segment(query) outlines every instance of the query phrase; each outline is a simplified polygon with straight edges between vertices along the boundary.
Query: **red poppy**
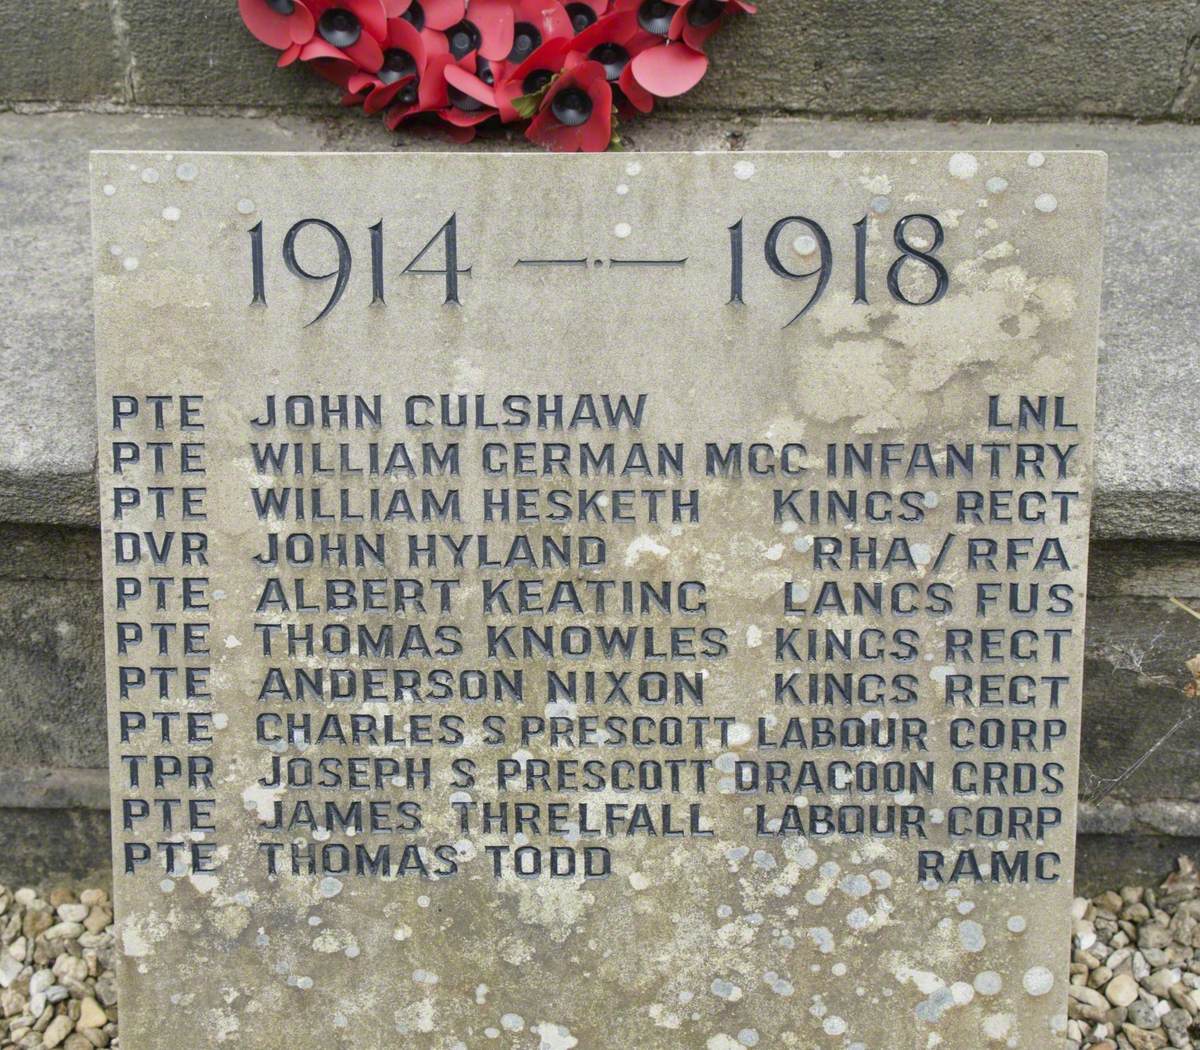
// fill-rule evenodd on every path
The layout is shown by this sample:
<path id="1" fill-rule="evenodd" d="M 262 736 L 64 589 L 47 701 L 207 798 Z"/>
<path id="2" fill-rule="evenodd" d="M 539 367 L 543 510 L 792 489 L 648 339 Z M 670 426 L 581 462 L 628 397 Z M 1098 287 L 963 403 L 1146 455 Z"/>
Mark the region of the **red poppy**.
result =
<path id="1" fill-rule="evenodd" d="M 438 117 L 459 130 L 460 141 L 466 141 L 474 136 L 474 128 L 497 114 L 496 96 L 493 85 L 494 75 L 488 62 L 481 55 L 471 56 L 459 63 L 451 63 L 444 67 L 449 105 L 438 111 Z M 468 135 L 465 129 L 471 129 Z"/>
<path id="2" fill-rule="evenodd" d="M 287 50 L 297 45 L 306 43 L 312 38 L 315 28 L 315 19 L 303 0 L 238 0 L 240 14 L 249 31 L 262 42 L 278 50 Z"/>
<path id="3" fill-rule="evenodd" d="M 279 68 L 283 68 L 289 66 L 299 59 L 303 49 L 303 45 L 294 42 L 283 51 L 276 63 Z"/>
<path id="4" fill-rule="evenodd" d="M 465 11 L 465 0 L 396 0 L 395 6 L 399 8 L 398 16 L 411 24 L 419 31 L 435 31 L 441 34 L 463 18 Z"/>
<path id="5" fill-rule="evenodd" d="M 643 51 L 658 44 L 661 38 L 644 29 L 639 23 L 636 12 L 632 10 L 614 10 L 580 33 L 573 40 L 566 61 L 566 69 L 585 61 L 596 61 L 603 67 L 618 107 L 627 114 L 630 107 L 647 113 L 653 107 L 653 99 L 640 83 L 627 73 L 633 59 Z"/>
<path id="6" fill-rule="evenodd" d="M 545 43 L 557 39 L 569 39 L 574 33 L 571 19 L 560 0 L 514 0 L 514 36 L 512 46 L 505 59 L 506 63 L 513 66 L 522 63 Z"/>
<path id="7" fill-rule="evenodd" d="M 428 54 L 426 37 L 408 22 L 399 17 L 388 20 L 388 36 L 384 42 L 383 63 L 376 72 L 357 71 L 349 79 L 347 88 L 363 105 L 367 113 L 377 113 L 387 107 L 408 82 L 424 75 Z"/>
<path id="8" fill-rule="evenodd" d="M 646 89 L 635 79 L 633 62 L 629 62 L 622 71 L 617 83 L 621 97 L 618 108 L 625 117 L 632 116 L 631 108 L 645 114 L 653 110 L 654 94 Z"/>
<path id="9" fill-rule="evenodd" d="M 668 36 L 672 21 L 684 0 L 614 0 L 613 10 L 633 14 L 639 27 L 645 32 L 657 38 L 664 39 Z"/>
<path id="10" fill-rule="evenodd" d="M 729 15 L 741 11 L 752 15 L 757 8 L 746 0 L 687 0 L 677 10 L 672 20 L 668 35 L 671 40 L 681 40 L 697 51 L 703 50 L 704 44 L 723 24 Z"/>
<path id="11" fill-rule="evenodd" d="M 631 61 L 629 69 L 632 77 L 641 87 L 652 95 L 661 98 L 683 94 L 696 85 L 707 70 L 708 61 L 704 52 L 695 50 L 682 41 L 674 42 L 669 41 L 645 50 Z"/>
<path id="12" fill-rule="evenodd" d="M 610 10 L 609 0 L 569 0 L 563 5 L 571 24 L 572 34 L 578 34 L 591 25 Z"/>
<path id="13" fill-rule="evenodd" d="M 393 131 L 403 122 L 421 113 L 435 112 L 449 105 L 448 87 L 444 70 L 455 62 L 448 53 L 428 56 L 423 74 L 419 79 L 414 77 L 389 86 L 393 99 L 384 112 L 384 123 Z"/>
<path id="14" fill-rule="evenodd" d="M 465 0 L 421 0 L 384 0 L 401 9 L 401 14 L 388 18 L 389 41 L 384 43 L 385 50 L 397 46 L 410 51 L 397 42 L 405 32 L 395 28 L 397 22 L 402 22 L 420 35 L 425 56 L 448 53 L 449 48 L 444 29 L 461 19 Z"/>
<path id="15" fill-rule="evenodd" d="M 505 64 L 500 78 L 495 85 L 496 104 L 501 118 L 506 123 L 525 118 L 526 114 L 521 113 L 513 106 L 517 99 L 527 95 L 531 95 L 545 88 L 562 69 L 565 56 L 570 44 L 569 38 L 556 37 L 546 41 L 520 64 Z"/>
<path id="16" fill-rule="evenodd" d="M 316 20 L 316 33 L 301 53 L 302 60 L 321 59 L 342 59 L 350 61 L 360 68 L 373 72 L 379 69 L 383 62 L 382 44 L 388 37 L 387 16 L 383 0 L 306 0 Z"/>
<path id="17" fill-rule="evenodd" d="M 560 152 L 588 151 L 597 152 L 607 149 L 612 137 L 612 92 L 604 66 L 597 61 L 588 60 L 566 71 L 552 83 L 526 133 L 528 139 L 549 149 Z"/>
<path id="18" fill-rule="evenodd" d="M 338 58 L 318 58 L 311 60 L 308 64 L 313 71 L 324 79 L 339 86 L 344 90 L 348 90 L 349 81 L 358 71 L 358 67 L 344 57 Z M 349 104 L 354 105 L 359 103 L 362 99 L 349 103 L 343 98 L 343 105 Z"/>

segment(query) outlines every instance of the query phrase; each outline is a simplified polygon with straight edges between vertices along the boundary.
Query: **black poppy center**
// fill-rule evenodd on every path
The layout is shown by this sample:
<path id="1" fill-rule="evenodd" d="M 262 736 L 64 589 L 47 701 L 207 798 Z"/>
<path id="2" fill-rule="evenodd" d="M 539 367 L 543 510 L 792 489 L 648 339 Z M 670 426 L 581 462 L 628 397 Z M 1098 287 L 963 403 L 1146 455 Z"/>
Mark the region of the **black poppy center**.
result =
<path id="1" fill-rule="evenodd" d="M 592 49 L 588 57 L 600 63 L 603 67 L 608 81 L 616 81 L 620 76 L 630 57 L 628 51 L 620 45 L 613 42 L 604 42 Z"/>
<path id="2" fill-rule="evenodd" d="M 646 31 L 655 35 L 666 36 L 669 30 L 672 18 L 676 10 L 675 6 L 664 0 L 645 0 L 639 7 L 637 17 L 639 25 Z"/>
<path id="3" fill-rule="evenodd" d="M 404 11 L 400 17 L 406 21 L 419 31 L 423 29 L 425 24 L 425 16 L 422 5 L 416 0 L 412 0 L 410 6 Z"/>
<path id="4" fill-rule="evenodd" d="M 274 12 L 285 16 L 290 15 L 294 12 L 295 6 L 294 0 L 265 0 L 267 6 Z"/>
<path id="5" fill-rule="evenodd" d="M 592 8 L 587 4 L 579 2 L 574 2 L 566 4 L 566 11 L 570 19 L 574 33 L 578 33 L 597 21 L 597 17 Z"/>
<path id="6" fill-rule="evenodd" d="M 550 70 L 544 69 L 538 69 L 529 73 L 524 79 L 522 83 L 522 92 L 525 94 L 533 94 L 543 89 L 553 78 L 553 74 Z"/>
<path id="7" fill-rule="evenodd" d="M 384 62 L 377 74 L 381 82 L 385 84 L 392 84 L 399 80 L 416 73 L 416 65 L 414 57 L 406 49 L 394 48 L 384 51 Z"/>
<path id="8" fill-rule="evenodd" d="M 470 95 L 449 84 L 448 89 L 448 97 L 453 106 L 463 112 L 476 112 L 484 108 L 484 103 Z"/>
<path id="9" fill-rule="evenodd" d="M 687 18 L 688 24 L 696 28 L 702 28 L 711 24 L 719 18 L 724 8 L 724 0 L 692 0 L 688 7 Z"/>
<path id="10" fill-rule="evenodd" d="M 416 103 L 419 97 L 418 84 L 418 80 L 413 80 L 403 86 L 396 95 L 395 102 L 402 106 L 408 106 Z"/>
<path id="11" fill-rule="evenodd" d="M 563 126 L 578 126 L 586 123 L 593 111 L 593 103 L 587 93 L 578 87 L 567 87 L 555 94 L 551 104 L 551 110 L 554 116 Z"/>
<path id="12" fill-rule="evenodd" d="M 445 32 L 453 58 L 459 59 L 478 49 L 482 41 L 481 32 L 471 21 L 463 20 L 451 27 Z"/>
<path id="13" fill-rule="evenodd" d="M 318 26 L 321 36 L 331 45 L 338 48 L 346 48 L 354 45 L 361 37 L 361 25 L 356 15 L 343 8 L 330 8 L 321 16 Z"/>
<path id="14" fill-rule="evenodd" d="M 542 37 L 538 29 L 532 24 L 525 22 L 517 22 L 514 27 L 514 35 L 512 48 L 508 56 L 508 62 L 520 62 L 526 59 L 542 42 Z"/>

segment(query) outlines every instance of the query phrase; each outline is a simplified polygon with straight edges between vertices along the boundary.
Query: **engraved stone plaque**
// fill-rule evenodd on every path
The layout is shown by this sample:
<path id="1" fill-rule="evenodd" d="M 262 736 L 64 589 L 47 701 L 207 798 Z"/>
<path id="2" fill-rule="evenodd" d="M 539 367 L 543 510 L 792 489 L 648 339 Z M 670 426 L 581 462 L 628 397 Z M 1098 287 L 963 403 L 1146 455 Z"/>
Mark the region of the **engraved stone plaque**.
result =
<path id="1" fill-rule="evenodd" d="M 100 153 L 92 155 L 99 426 L 114 854 L 124 1050 L 370 1048 L 948 1050 L 1054 1047 L 1065 1030 L 1105 158 L 1094 153 L 755 153 L 570 156 Z"/>

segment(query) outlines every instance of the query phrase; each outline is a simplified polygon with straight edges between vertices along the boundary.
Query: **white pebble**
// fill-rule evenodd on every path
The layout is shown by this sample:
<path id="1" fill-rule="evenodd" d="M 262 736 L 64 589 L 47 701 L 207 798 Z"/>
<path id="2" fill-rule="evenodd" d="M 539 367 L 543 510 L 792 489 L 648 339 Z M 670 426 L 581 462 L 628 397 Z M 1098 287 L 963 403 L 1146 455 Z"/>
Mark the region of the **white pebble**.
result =
<path id="1" fill-rule="evenodd" d="M 1049 214 L 1054 212 L 1058 206 L 1058 202 L 1055 196 L 1049 193 L 1042 193 L 1034 201 L 1035 208 L 1041 212 Z"/>

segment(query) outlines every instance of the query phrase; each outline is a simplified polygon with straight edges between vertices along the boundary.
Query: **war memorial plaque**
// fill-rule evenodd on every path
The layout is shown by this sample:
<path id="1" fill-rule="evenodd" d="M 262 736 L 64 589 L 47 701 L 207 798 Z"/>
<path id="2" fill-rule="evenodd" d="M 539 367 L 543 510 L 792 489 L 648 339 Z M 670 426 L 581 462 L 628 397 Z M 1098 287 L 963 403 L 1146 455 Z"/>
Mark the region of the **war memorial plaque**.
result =
<path id="1" fill-rule="evenodd" d="M 124 1050 L 417 1048 L 909 1050 L 1054 1047 L 1065 1030 L 1104 172 L 1097 153 L 809 153 L 590 156 L 93 154 L 95 291 L 114 853 Z"/>

